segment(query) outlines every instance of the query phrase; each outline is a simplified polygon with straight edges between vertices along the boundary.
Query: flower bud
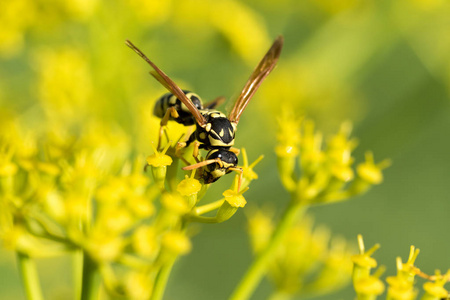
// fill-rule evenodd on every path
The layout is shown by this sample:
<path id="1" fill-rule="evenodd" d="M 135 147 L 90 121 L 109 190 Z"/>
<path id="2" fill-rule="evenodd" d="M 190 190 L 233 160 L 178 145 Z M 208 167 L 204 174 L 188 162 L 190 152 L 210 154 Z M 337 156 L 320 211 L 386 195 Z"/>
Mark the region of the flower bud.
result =
<path id="1" fill-rule="evenodd" d="M 412 300 L 416 298 L 417 292 L 414 288 L 413 284 L 404 278 L 397 276 L 391 276 L 386 279 L 389 286 L 387 295 L 387 299 L 392 300 Z"/>
<path id="2" fill-rule="evenodd" d="M 170 212 L 176 215 L 183 215 L 189 212 L 191 208 L 188 205 L 185 199 L 178 194 L 176 193 L 164 193 L 161 198 L 161 202 L 164 208 L 165 208 Z"/>
<path id="3" fill-rule="evenodd" d="M 433 300 L 448 299 L 446 298 L 449 294 L 449 293 L 443 286 L 445 282 L 436 281 L 438 282 L 426 282 L 423 286 L 425 293 L 422 298 L 422 300 Z"/>
<path id="4" fill-rule="evenodd" d="M 353 275 L 353 281 L 354 283 L 361 279 L 369 277 L 371 269 L 377 266 L 377 261 L 370 256 L 381 246 L 378 244 L 374 245 L 374 246 L 366 252 L 365 249 L 363 239 L 361 235 L 358 235 L 358 241 L 359 249 L 360 253 L 352 256 L 352 260 L 354 264 Z"/>
<path id="5" fill-rule="evenodd" d="M 154 154 L 147 157 L 147 163 L 151 166 L 152 170 L 152 174 L 155 181 L 160 188 L 164 190 L 164 183 L 167 171 L 167 166 L 171 165 L 173 161 L 171 157 L 165 154 L 171 144 L 169 142 L 165 148 L 164 148 L 162 152 L 158 152 L 156 148 L 152 145 L 153 151 L 154 149 Z"/>
<path id="6" fill-rule="evenodd" d="M 354 283 L 354 287 L 358 297 L 357 299 L 362 300 L 374 300 L 378 297 L 377 296 L 383 293 L 385 288 L 384 285 L 381 280 L 377 277 L 373 276 L 369 276 L 369 277 L 359 279 Z"/>
<path id="7" fill-rule="evenodd" d="M 219 209 L 216 216 L 216 219 L 218 223 L 223 222 L 227 220 L 233 216 L 239 207 L 244 207 L 246 203 L 247 203 L 245 199 L 242 195 L 247 189 L 248 191 L 248 187 L 241 191 L 242 192 L 238 192 L 231 190 L 227 190 L 222 194 L 225 196 L 225 200 L 222 205 Z"/>
<path id="8" fill-rule="evenodd" d="M 102 263 L 115 261 L 122 253 L 124 247 L 126 243 L 123 237 L 114 235 L 105 235 L 104 231 L 94 228 L 87 240 L 84 242 L 84 247 L 87 251 L 92 259 Z"/>
<path id="9" fill-rule="evenodd" d="M 200 191 L 202 186 L 198 180 L 193 178 L 190 178 L 186 176 L 186 178 L 180 182 L 177 186 L 177 191 L 183 196 L 187 197 L 188 199 L 188 203 L 189 207 L 193 207 L 197 202 L 197 195 L 199 191 Z"/>
<path id="10" fill-rule="evenodd" d="M 165 234 L 162 241 L 162 244 L 167 250 L 173 254 L 177 255 L 181 255 L 186 254 L 191 250 L 192 246 L 190 240 L 184 233 L 172 231 Z"/>
<path id="11" fill-rule="evenodd" d="M 296 162 L 298 154 L 298 148 L 296 147 L 284 145 L 280 145 L 276 147 L 275 151 L 277 155 L 277 159 L 278 173 L 279 171 L 281 181 L 286 190 L 290 191 L 294 191 L 296 187 L 295 172 Z"/>
<path id="12" fill-rule="evenodd" d="M 145 272 L 139 272 L 133 271 L 128 273 L 125 279 L 125 289 L 127 293 L 128 299 L 150 299 L 152 294 L 153 284 L 153 279 Z"/>

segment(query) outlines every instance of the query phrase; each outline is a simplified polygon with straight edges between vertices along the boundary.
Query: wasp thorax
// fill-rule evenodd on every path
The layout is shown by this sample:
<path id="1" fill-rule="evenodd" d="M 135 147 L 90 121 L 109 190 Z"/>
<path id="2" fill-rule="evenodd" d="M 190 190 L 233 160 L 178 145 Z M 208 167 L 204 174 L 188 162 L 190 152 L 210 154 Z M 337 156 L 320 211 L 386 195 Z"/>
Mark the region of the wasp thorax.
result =
<path id="1" fill-rule="evenodd" d="M 206 148 L 225 147 L 229 148 L 234 144 L 235 132 L 235 125 L 228 120 L 225 114 L 218 111 L 205 110 L 201 111 L 206 120 L 206 126 L 202 127 L 198 126 L 196 133 L 198 141 L 204 144 Z"/>

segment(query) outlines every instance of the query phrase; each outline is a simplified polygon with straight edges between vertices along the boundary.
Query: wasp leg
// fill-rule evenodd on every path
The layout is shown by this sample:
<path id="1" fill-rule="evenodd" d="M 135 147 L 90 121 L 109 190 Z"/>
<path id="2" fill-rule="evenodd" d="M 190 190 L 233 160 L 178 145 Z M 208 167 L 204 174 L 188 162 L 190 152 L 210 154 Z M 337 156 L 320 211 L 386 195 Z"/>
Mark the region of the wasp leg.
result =
<path id="1" fill-rule="evenodd" d="M 240 149 L 232 147 L 228 150 L 232 152 L 238 156 L 240 153 Z"/>
<path id="2" fill-rule="evenodd" d="M 193 156 L 196 162 L 199 163 L 200 161 L 198 157 L 199 155 L 199 148 L 201 144 L 197 141 L 194 142 Z"/>
<path id="3" fill-rule="evenodd" d="M 163 118 L 161 119 L 160 124 L 160 129 L 158 141 L 158 145 L 157 149 L 159 149 L 161 145 L 162 135 L 164 134 L 165 130 L 165 128 L 171 116 L 173 118 L 178 118 L 179 116 L 178 112 L 176 111 L 175 107 L 169 107 L 166 111 L 166 112 Z M 167 131 L 166 133 L 166 137 L 168 140 Z"/>
<path id="4" fill-rule="evenodd" d="M 228 169 L 228 170 L 233 171 L 235 171 L 239 173 L 238 181 L 238 185 L 237 189 L 238 193 L 241 189 L 241 184 L 243 176 L 243 169 L 238 167 L 231 167 L 229 168 Z"/>
<path id="5" fill-rule="evenodd" d="M 194 140 L 195 142 L 196 137 L 195 136 L 195 132 L 188 132 L 184 135 L 187 136 L 189 133 L 189 138 L 187 139 L 183 142 L 178 142 L 177 144 L 177 148 L 181 149 L 182 148 L 188 147 Z"/>

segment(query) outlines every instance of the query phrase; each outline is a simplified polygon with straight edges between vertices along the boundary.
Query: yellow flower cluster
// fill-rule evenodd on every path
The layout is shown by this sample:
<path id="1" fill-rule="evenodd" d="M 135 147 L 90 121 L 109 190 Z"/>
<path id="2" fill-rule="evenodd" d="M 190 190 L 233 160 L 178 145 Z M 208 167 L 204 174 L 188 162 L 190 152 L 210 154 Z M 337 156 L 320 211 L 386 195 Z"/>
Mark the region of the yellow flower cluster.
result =
<path id="1" fill-rule="evenodd" d="M 273 253 L 268 270 L 268 277 L 273 282 L 278 293 L 284 295 L 309 295 L 330 293 L 343 287 L 349 282 L 352 271 L 352 266 L 350 261 L 351 247 L 340 237 L 330 237 L 330 232 L 323 227 L 313 228 L 313 221 L 309 218 L 305 218 L 289 229 L 280 247 Z M 274 221 L 267 212 L 257 210 L 249 218 L 249 225 L 248 229 L 253 251 L 257 255 L 266 248 L 275 227 Z"/>
<path id="2" fill-rule="evenodd" d="M 356 139 L 350 138 L 351 126 L 348 122 L 343 123 L 338 133 L 333 136 L 324 144 L 323 135 L 315 130 L 313 121 L 307 120 L 302 122 L 291 115 L 284 115 L 279 121 L 278 145 L 276 149 L 278 160 L 278 167 L 281 180 L 286 190 L 294 194 L 297 200 L 306 204 L 330 203 L 343 200 L 355 195 L 363 193 L 372 185 L 382 183 L 382 170 L 391 164 L 387 159 L 376 165 L 373 160 L 373 156 L 369 151 L 366 155 L 366 161 L 357 165 L 356 174 L 352 167 L 354 160 L 352 153 L 357 144 Z"/>
<path id="3" fill-rule="evenodd" d="M 397 272 L 396 276 L 390 276 L 386 278 L 388 286 L 386 300 L 413 300 L 417 298 L 418 290 L 415 286 L 415 277 L 419 276 L 428 280 L 423 286 L 424 293 L 421 300 L 436 300 L 447 299 L 449 292 L 442 286 L 450 280 L 450 271 L 443 275 L 438 270 L 434 276 L 427 275 L 414 265 L 420 250 L 411 245 L 409 256 L 407 262 L 403 264 L 400 257 L 397 258 Z M 374 274 L 371 274 L 371 269 L 377 266 L 377 261 L 370 256 L 380 247 L 377 244 L 369 250 L 365 252 L 362 236 L 359 234 L 358 239 L 360 253 L 352 257 L 354 265 L 353 270 L 353 283 L 357 296 L 357 300 L 374 300 L 385 291 L 385 286 L 380 277 L 384 271 L 384 267 L 380 267 Z"/>
<path id="4" fill-rule="evenodd" d="M 17 119 L 3 120 L 0 135 L 0 239 L 3 246 L 26 257 L 47 256 L 80 251 L 102 274 L 105 288 L 110 292 L 122 294 L 131 299 L 141 299 L 150 297 L 159 282 L 158 278 L 173 264 L 177 256 L 188 253 L 192 247 L 186 229 L 189 222 L 216 223 L 225 221 L 233 216 L 239 207 L 245 207 L 246 201 L 242 194 L 246 191 L 251 180 L 258 178 L 253 168 L 256 163 L 249 165 L 244 149 L 244 168 L 239 191 L 236 177 L 232 188 L 224 192 L 224 198 L 215 202 L 198 206 L 208 186 L 198 180 L 201 170 L 195 170 L 181 181 L 176 174 L 179 158 L 169 142 L 163 150 L 154 149 L 154 153 L 144 160 L 141 156 L 127 162 L 131 148 L 126 146 L 127 137 L 120 131 L 114 131 L 106 124 L 97 123 L 88 125 L 79 135 L 58 135 L 59 132 L 23 133 Z M 144 164 L 153 171 L 148 175 L 144 172 Z M 202 215 L 214 211 L 216 215 L 210 218 Z"/>

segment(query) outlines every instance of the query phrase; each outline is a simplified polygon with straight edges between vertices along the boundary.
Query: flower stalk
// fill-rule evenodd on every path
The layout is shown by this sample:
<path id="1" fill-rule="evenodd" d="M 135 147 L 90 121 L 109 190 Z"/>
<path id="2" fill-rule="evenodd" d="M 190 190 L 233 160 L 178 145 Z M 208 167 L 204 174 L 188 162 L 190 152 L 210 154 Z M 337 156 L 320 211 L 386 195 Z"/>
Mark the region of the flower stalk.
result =
<path id="1" fill-rule="evenodd" d="M 44 300 L 42 293 L 40 285 L 38 273 L 34 262 L 30 256 L 24 253 L 17 252 L 17 258 L 22 279 L 25 288 L 25 292 L 28 300 Z"/>
<path id="2" fill-rule="evenodd" d="M 99 278 L 98 269 L 95 263 L 89 256 L 87 253 L 83 253 L 83 266 L 82 277 L 81 296 L 81 300 L 94 300 L 98 299 L 99 291 L 99 282 L 100 282 Z"/>
<path id="3" fill-rule="evenodd" d="M 291 201 L 290 205 L 286 209 L 273 234 L 269 243 L 263 251 L 257 256 L 232 294 L 229 300 L 243 300 L 248 299 L 253 292 L 254 291 L 264 275 L 266 274 L 267 268 L 274 254 L 279 246 L 280 246 L 288 231 L 301 216 L 305 211 L 306 207 L 297 201 Z"/>

